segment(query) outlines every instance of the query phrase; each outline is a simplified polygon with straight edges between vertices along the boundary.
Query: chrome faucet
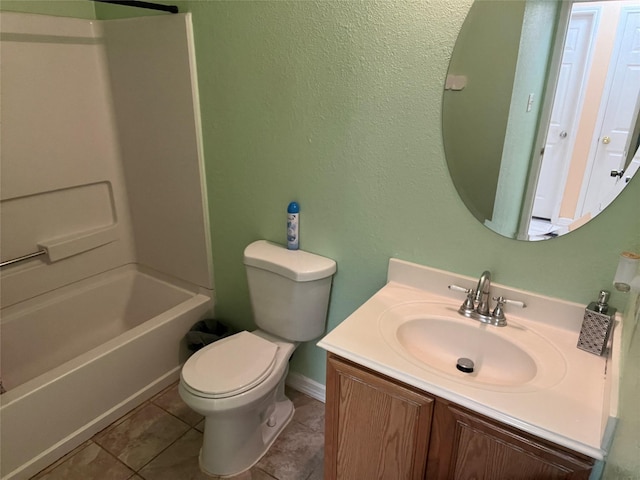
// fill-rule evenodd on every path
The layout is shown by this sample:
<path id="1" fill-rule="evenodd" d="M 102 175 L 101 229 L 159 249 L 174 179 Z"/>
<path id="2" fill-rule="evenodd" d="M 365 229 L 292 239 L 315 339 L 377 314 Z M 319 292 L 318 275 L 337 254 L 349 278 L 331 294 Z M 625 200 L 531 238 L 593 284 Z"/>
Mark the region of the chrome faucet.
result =
<path id="1" fill-rule="evenodd" d="M 449 285 L 449 289 L 463 292 L 467 294 L 467 298 L 457 311 L 463 316 L 496 326 L 506 326 L 507 322 L 505 317 L 503 308 L 505 303 L 512 304 L 523 308 L 527 307 L 524 302 L 509 300 L 501 296 L 492 299 L 497 302 L 492 313 L 490 303 L 491 275 L 490 271 L 484 271 L 480 277 L 477 286 L 475 290 L 454 285 Z"/>
<path id="2" fill-rule="evenodd" d="M 475 291 L 474 300 L 477 306 L 475 310 L 479 316 L 490 316 L 490 310 L 489 300 L 490 296 L 491 274 L 489 271 L 484 271 L 480 277 Z"/>

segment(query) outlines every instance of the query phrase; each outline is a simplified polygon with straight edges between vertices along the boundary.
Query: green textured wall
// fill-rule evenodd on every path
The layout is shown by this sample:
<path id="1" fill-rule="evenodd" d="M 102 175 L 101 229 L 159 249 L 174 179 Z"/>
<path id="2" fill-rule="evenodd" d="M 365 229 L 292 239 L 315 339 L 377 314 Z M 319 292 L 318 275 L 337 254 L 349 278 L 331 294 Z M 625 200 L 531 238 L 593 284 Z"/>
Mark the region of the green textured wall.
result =
<path id="1" fill-rule="evenodd" d="M 491 268 L 495 281 L 583 303 L 591 302 L 599 289 L 610 287 L 620 250 L 640 248 L 640 218 L 636 210 L 640 199 L 640 182 L 636 180 L 605 213 L 570 235 L 546 242 L 528 243 L 501 238 L 478 223 L 462 204 L 449 177 L 441 139 L 441 97 L 449 57 L 470 2 L 436 0 L 415 2 L 191 2 L 188 6 L 193 14 L 212 227 L 214 266 L 219 316 L 251 329 L 252 324 L 242 260 L 243 248 L 258 237 L 285 243 L 285 207 L 293 198 L 301 203 L 301 247 L 337 260 L 328 327 L 332 329 L 384 284 L 388 259 L 392 256 L 473 276 Z M 310 343 L 297 351 L 291 368 L 318 381 L 324 382 L 324 353 Z M 624 303 L 622 294 L 614 294 L 613 303 Z"/>
<path id="2" fill-rule="evenodd" d="M 458 257 L 466 242 L 467 227 L 483 235 L 485 229 L 472 219 L 459 201 L 449 179 L 442 151 L 440 120 L 441 91 L 448 58 L 468 4 L 444 2 L 191 2 L 194 22 L 211 216 L 218 314 L 248 328 L 252 326 L 242 259 L 243 248 L 258 237 L 285 243 L 285 208 L 293 198 L 301 203 L 301 248 L 334 258 L 337 262 L 328 327 L 333 328 L 384 284 L 388 258 L 394 256 L 442 267 L 456 267 L 447 257 Z M 291 368 L 324 383 L 324 354 L 310 343 L 297 351 Z M 490 264 L 488 258 L 469 267 L 474 274 Z"/>
<path id="3" fill-rule="evenodd" d="M 89 19 L 95 19 L 96 17 L 93 2 L 86 0 L 0 0 L 0 11 L 8 11 L 33 14 L 43 14 L 55 16 L 60 16 Z"/>

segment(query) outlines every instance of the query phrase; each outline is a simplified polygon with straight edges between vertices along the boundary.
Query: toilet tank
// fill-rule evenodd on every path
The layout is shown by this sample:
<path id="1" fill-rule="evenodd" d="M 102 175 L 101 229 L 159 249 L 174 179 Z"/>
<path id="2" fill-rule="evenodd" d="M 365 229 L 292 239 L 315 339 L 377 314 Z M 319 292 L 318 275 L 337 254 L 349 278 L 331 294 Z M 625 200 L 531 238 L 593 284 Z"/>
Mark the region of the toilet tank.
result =
<path id="1" fill-rule="evenodd" d="M 284 339 L 292 341 L 308 341 L 319 337 L 324 333 L 330 293 L 332 277 L 336 270 L 336 262 L 331 259 L 300 250 L 289 250 L 282 246 L 263 240 L 259 240 L 247 246 L 244 252 L 244 262 L 246 269 L 250 297 L 255 323 L 260 329 Z"/>

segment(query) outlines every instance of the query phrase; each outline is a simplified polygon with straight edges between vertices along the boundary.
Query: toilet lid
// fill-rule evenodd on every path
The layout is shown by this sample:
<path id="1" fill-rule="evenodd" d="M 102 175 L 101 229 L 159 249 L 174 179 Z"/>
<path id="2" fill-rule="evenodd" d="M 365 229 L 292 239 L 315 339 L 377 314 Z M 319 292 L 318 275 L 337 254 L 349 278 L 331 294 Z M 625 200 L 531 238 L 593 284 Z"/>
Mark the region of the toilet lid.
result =
<path id="1" fill-rule="evenodd" d="M 212 398 L 221 398 L 239 394 L 254 387 L 263 381 L 271 373 L 275 364 L 278 345 L 249 332 L 243 331 L 214 343 L 198 351 L 187 360 L 182 370 L 182 379 L 190 388 L 198 391 L 204 396 Z"/>

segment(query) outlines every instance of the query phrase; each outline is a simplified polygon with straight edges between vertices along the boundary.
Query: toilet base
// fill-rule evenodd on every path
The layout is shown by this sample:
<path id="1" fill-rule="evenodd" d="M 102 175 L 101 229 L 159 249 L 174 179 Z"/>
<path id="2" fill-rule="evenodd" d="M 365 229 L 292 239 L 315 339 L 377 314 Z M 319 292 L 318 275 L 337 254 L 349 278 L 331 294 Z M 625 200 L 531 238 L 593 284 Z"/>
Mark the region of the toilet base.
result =
<path id="1" fill-rule="evenodd" d="M 288 361 L 297 345 L 257 330 L 253 333 L 277 344 L 276 362 L 269 376 L 262 382 L 253 388 L 229 397 L 213 398 L 198 395 L 182 378 L 179 387 L 180 396 L 191 409 L 204 416 L 205 420 L 202 446 L 199 456 L 200 469 L 206 474 L 221 477 L 236 475 L 249 469 L 259 461 L 292 418 L 294 411 L 293 403 L 285 396 L 285 381 L 288 371 Z"/>
<path id="2" fill-rule="evenodd" d="M 294 411 L 293 402 L 284 396 L 273 404 L 263 416 L 264 418 L 257 419 L 251 415 L 233 419 L 206 418 L 203 445 L 200 451 L 199 460 L 200 469 L 207 475 L 222 477 L 227 477 L 236 475 L 252 468 L 264 455 L 269 449 L 277 437 L 288 424 L 293 417 Z M 225 429 L 225 434 L 220 436 L 220 429 Z"/>

